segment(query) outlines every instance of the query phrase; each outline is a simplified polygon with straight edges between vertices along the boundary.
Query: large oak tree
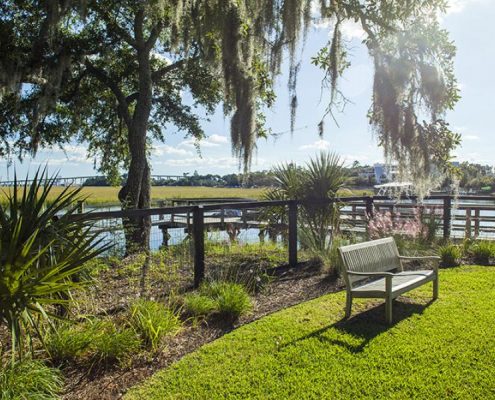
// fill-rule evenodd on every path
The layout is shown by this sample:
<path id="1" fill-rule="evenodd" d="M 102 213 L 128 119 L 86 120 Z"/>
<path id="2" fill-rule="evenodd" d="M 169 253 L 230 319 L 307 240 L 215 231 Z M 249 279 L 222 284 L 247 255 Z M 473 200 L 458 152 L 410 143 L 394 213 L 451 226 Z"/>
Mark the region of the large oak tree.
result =
<path id="1" fill-rule="evenodd" d="M 369 117 L 387 156 L 398 161 L 402 170 L 410 172 L 414 180 L 421 180 L 435 167 L 447 162 L 451 149 L 458 143 L 458 136 L 452 133 L 443 119 L 446 110 L 452 108 L 458 97 L 452 66 L 455 49 L 438 23 L 438 15 L 447 6 L 444 0 L 155 0 L 19 1 L 7 0 L 0 7 L 0 29 L 3 34 L 0 77 L 0 135 L 3 140 L 2 152 L 22 155 L 38 148 L 76 140 L 89 143 L 89 153 L 98 156 L 100 168 L 111 174 L 123 166 L 129 173 L 119 196 L 124 208 L 145 208 L 150 206 L 150 167 L 148 161 L 151 139 L 164 140 L 170 123 L 198 140 L 203 136 L 197 113 L 191 105 L 183 102 L 183 90 L 189 90 L 195 103 L 211 112 L 220 101 L 230 118 L 233 151 L 248 170 L 256 138 L 264 133 L 262 110 L 273 102 L 272 81 L 280 71 L 284 51 L 289 54 L 291 105 L 294 116 L 297 105 L 296 84 L 298 65 L 296 49 L 315 18 L 328 19 L 331 32 L 329 44 L 314 57 L 313 62 L 325 70 L 325 82 L 331 93 L 329 112 L 344 99 L 338 89 L 338 79 L 349 64 L 341 30 L 346 21 L 358 22 L 366 33 L 364 42 L 375 65 L 374 88 Z M 129 221 L 129 241 L 146 248 L 148 242 L 149 219 Z"/>

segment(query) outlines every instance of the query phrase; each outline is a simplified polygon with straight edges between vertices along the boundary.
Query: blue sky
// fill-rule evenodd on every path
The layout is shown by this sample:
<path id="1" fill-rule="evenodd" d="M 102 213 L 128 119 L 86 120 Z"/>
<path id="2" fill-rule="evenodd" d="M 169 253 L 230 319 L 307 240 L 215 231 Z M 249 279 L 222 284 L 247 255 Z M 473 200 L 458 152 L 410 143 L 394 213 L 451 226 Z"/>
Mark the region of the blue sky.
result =
<path id="1" fill-rule="evenodd" d="M 302 64 L 298 82 L 298 104 L 296 130 L 290 135 L 289 101 L 287 87 L 287 75 L 282 75 L 276 83 L 277 103 L 267 114 L 267 125 L 276 133 L 281 133 L 277 137 L 258 141 L 256 153 L 253 158 L 252 170 L 268 169 L 278 163 L 288 161 L 303 163 L 320 150 L 336 151 L 350 164 L 354 161 L 371 164 L 382 160 L 382 153 L 371 133 L 366 116 L 370 104 L 373 69 L 366 51 L 361 44 L 362 31 L 352 23 L 345 26 L 345 36 L 351 47 L 351 66 L 340 83 L 342 91 L 353 102 L 347 105 L 343 113 L 336 113 L 337 127 L 330 118 L 326 119 L 324 138 L 318 138 L 317 125 L 324 113 L 328 99 L 328 93 L 321 91 L 322 72 L 308 61 L 327 41 L 328 30 L 317 26 L 312 29 L 301 57 Z M 495 0 L 450 0 L 450 10 L 443 18 L 443 25 L 450 33 L 457 46 L 456 73 L 461 90 L 462 98 L 454 111 L 449 113 L 447 118 L 454 130 L 458 131 L 463 137 L 462 147 L 455 152 L 457 160 L 495 165 L 495 157 L 492 144 L 492 126 L 495 115 L 495 56 L 493 40 L 495 36 Z M 227 174 L 239 171 L 239 161 L 232 156 L 229 133 L 229 121 L 219 112 L 203 123 L 208 138 L 201 143 L 201 157 L 197 153 L 193 143 L 172 127 L 167 128 L 166 143 L 156 143 L 151 162 L 154 174 L 180 174 L 190 172 Z M 95 175 L 94 160 L 86 158 L 85 146 L 71 145 L 61 149 L 41 150 L 35 159 L 15 163 L 17 174 L 21 176 L 47 162 L 51 172 L 59 171 L 61 176 Z M 0 164 L 0 180 L 9 179 L 13 174 L 13 167 L 8 168 L 3 160 Z"/>

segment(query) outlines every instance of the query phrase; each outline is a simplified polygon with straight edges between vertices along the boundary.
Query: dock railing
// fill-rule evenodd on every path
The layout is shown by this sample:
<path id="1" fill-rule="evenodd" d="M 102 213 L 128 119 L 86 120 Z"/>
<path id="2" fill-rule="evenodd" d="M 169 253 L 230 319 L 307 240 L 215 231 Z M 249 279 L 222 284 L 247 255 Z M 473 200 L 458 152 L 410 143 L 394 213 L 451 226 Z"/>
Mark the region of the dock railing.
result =
<path id="1" fill-rule="evenodd" d="M 251 201 L 170 207 L 162 207 L 138 210 L 100 211 L 84 212 L 83 206 L 79 218 L 94 221 L 94 229 L 99 229 L 109 240 L 114 242 L 117 248 L 125 245 L 122 223 L 122 218 L 135 217 L 150 217 L 152 228 L 150 245 L 154 249 L 188 243 L 194 286 L 198 286 L 205 276 L 205 235 L 215 231 L 222 241 L 238 241 L 244 231 L 246 241 L 264 241 L 267 236 L 269 240 L 282 243 L 287 252 L 286 260 L 288 267 L 295 267 L 298 263 L 298 227 L 299 210 L 301 206 L 323 206 L 338 202 L 340 207 L 340 230 L 358 235 L 367 233 L 368 222 L 376 213 L 389 212 L 399 218 L 413 218 L 415 208 L 430 213 L 438 222 L 437 236 L 447 239 L 454 238 L 478 238 L 495 239 L 495 196 L 458 196 L 440 195 L 427 197 L 419 203 L 415 197 L 405 197 L 399 200 L 381 196 L 341 197 L 317 204 L 309 204 L 294 200 L 268 201 Z"/>

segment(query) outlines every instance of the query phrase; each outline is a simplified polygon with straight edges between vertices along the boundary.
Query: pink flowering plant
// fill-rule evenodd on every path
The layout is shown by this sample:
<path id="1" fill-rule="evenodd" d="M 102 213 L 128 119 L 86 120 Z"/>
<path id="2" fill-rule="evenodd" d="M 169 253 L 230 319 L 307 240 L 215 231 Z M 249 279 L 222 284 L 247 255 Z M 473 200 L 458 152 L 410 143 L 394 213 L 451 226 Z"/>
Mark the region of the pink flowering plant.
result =
<path id="1" fill-rule="evenodd" d="M 410 239 L 425 239 L 429 233 L 426 225 L 422 221 L 421 213 L 419 209 L 415 208 L 412 217 L 406 218 L 401 218 L 400 212 L 393 213 L 389 211 L 375 213 L 373 217 L 368 220 L 368 234 L 371 239 L 376 239 L 391 236 L 398 236 Z"/>

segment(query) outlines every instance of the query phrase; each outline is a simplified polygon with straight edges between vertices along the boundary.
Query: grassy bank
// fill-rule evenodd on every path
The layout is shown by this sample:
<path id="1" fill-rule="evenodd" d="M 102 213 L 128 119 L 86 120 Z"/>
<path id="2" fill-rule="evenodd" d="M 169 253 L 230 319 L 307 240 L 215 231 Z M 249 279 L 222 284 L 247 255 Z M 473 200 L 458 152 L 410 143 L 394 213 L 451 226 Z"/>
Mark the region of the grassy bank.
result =
<path id="1" fill-rule="evenodd" d="M 339 321 L 343 314 L 344 293 L 330 294 L 282 311 L 242 327 L 189 355 L 170 367 L 158 373 L 145 384 L 131 391 L 125 399 L 285 399 L 351 399 L 460 398 L 464 399 L 491 398 L 495 397 L 495 384 L 492 378 L 495 373 L 495 332 L 492 326 L 495 316 L 495 268 L 473 266 L 440 271 L 440 300 L 428 305 L 431 295 L 430 284 L 408 294 L 413 301 L 399 301 L 395 307 L 396 324 L 390 328 L 383 323 L 384 306 L 372 307 L 377 303 L 370 300 L 362 300 L 356 304 L 353 318 L 344 322 Z"/>
<path id="2" fill-rule="evenodd" d="M 186 187 L 164 186 L 156 186 L 152 188 L 152 201 L 155 202 L 162 200 L 176 198 L 217 198 L 226 197 L 249 198 L 259 199 L 265 188 L 223 188 L 201 187 Z M 118 204 L 118 197 L 119 187 L 83 187 L 82 192 L 83 196 L 87 196 L 87 204 L 92 205 L 107 205 Z M 56 196 L 65 188 L 59 187 L 55 187 L 51 193 L 52 198 Z M 0 191 L 0 203 L 5 203 L 5 191 L 9 190 L 7 187 Z"/>
<path id="3" fill-rule="evenodd" d="M 180 186 L 156 186 L 152 188 L 152 201 L 155 203 L 161 200 L 177 198 L 247 198 L 259 199 L 266 188 L 224 188 Z M 118 195 L 119 187 L 83 187 L 82 191 L 82 195 L 87 197 L 87 204 L 97 206 L 110 205 L 114 205 L 118 204 Z M 346 196 L 358 196 L 371 194 L 364 190 L 344 190 L 341 195 Z M 6 198 L 6 193 L 10 188 L 2 188 L 0 191 L 0 204 L 5 204 Z M 55 187 L 51 192 L 51 198 L 55 197 L 65 188 L 59 187 Z"/>

